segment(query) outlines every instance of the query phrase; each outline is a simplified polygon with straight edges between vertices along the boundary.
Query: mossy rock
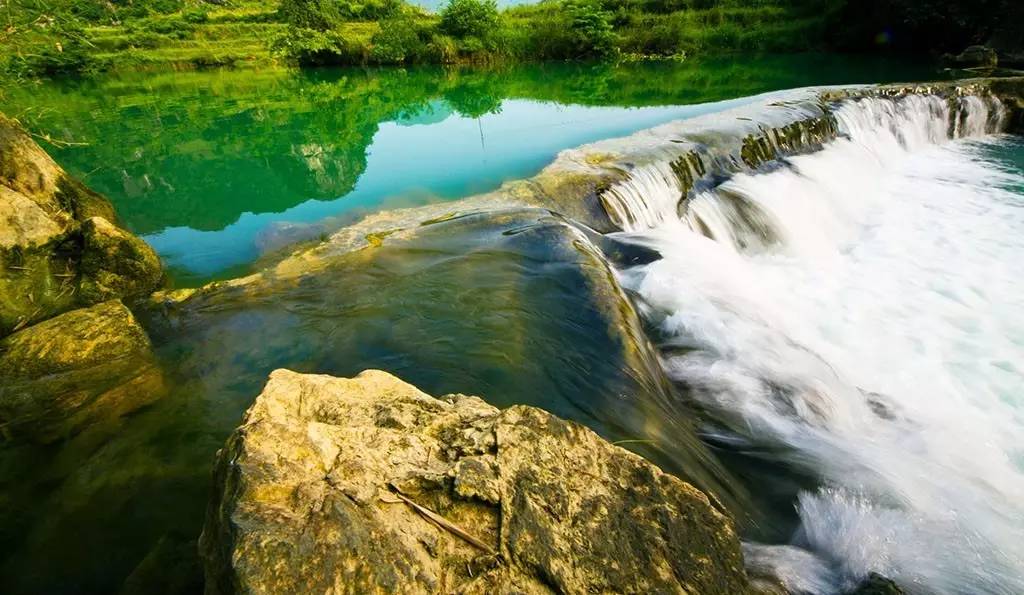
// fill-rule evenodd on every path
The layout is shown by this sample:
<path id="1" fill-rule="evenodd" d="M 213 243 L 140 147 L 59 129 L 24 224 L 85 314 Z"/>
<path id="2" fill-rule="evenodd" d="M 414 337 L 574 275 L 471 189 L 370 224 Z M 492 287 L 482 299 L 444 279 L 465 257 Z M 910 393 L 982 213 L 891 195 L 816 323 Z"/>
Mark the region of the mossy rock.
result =
<path id="1" fill-rule="evenodd" d="M 70 435 L 90 424 L 120 416 L 161 396 L 162 379 L 154 363 L 148 337 L 127 308 L 116 299 L 87 308 L 73 310 L 17 332 L 0 341 L 0 425 L 6 438 L 23 437 L 40 442 L 46 442 Z"/>
<path id="2" fill-rule="evenodd" d="M 0 115 L 0 337 L 75 307 L 86 306 L 113 298 L 140 298 L 159 286 L 162 278 L 159 259 L 144 242 L 114 225 L 114 211 L 109 201 L 69 176 L 16 122 Z"/>
<path id="3" fill-rule="evenodd" d="M 81 228 L 82 240 L 80 299 L 90 303 L 118 297 L 133 298 L 147 295 L 159 287 L 163 277 L 159 257 L 144 241 L 115 226 L 102 217 L 92 217 L 84 222 Z"/>
<path id="4" fill-rule="evenodd" d="M 318 592 L 349 593 L 688 593 L 742 595 L 750 591 L 733 522 L 700 491 L 640 457 L 608 443 L 588 429 L 532 407 L 514 406 L 502 411 L 473 396 L 450 395 L 436 399 L 386 373 L 369 369 L 351 380 L 277 370 L 218 456 L 214 490 L 200 543 L 209 594 Z M 424 518 L 423 507 L 442 517 L 441 521 Z"/>

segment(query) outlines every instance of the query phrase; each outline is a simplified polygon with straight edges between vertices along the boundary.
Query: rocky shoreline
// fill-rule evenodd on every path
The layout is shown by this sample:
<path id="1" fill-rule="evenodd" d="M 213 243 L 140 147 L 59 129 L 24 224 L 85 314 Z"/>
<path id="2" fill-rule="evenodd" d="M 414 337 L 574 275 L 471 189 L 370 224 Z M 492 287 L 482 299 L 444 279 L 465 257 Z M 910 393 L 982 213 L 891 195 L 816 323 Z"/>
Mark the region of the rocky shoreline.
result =
<path id="1" fill-rule="evenodd" d="M 72 434 L 110 414 L 117 416 L 142 406 L 160 394 L 148 338 L 124 304 L 146 297 L 164 283 L 160 260 L 145 242 L 117 226 L 112 204 L 65 173 L 17 123 L 0 115 L 0 432 L 7 438 L 22 436 L 46 443 Z"/>

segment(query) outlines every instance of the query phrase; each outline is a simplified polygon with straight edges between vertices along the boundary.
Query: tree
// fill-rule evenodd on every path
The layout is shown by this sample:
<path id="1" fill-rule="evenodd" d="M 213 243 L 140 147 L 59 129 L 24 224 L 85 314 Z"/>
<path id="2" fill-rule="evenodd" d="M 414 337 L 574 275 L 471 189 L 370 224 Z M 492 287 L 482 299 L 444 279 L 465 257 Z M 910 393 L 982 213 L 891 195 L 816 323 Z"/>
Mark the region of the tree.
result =
<path id="1" fill-rule="evenodd" d="M 612 15 L 603 9 L 596 0 L 569 0 L 564 4 L 569 17 L 571 36 L 576 57 L 590 57 L 601 58 L 612 57 L 618 53 L 617 37 L 613 30 L 611 22 Z"/>

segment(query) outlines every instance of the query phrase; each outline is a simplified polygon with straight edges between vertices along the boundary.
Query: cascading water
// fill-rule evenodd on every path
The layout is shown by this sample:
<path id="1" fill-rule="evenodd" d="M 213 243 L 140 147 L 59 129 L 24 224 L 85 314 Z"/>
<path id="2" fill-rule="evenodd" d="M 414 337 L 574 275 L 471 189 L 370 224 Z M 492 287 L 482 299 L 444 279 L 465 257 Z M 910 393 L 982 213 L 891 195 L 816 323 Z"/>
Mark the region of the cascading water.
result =
<path id="1" fill-rule="evenodd" d="M 1021 151 L 1020 141 L 990 134 L 1001 130 L 1005 113 L 996 99 L 909 96 L 850 100 L 834 109 L 841 136 L 817 153 L 788 159 L 784 167 L 765 173 L 737 174 L 714 190 L 691 196 L 678 217 L 671 178 L 658 190 L 649 178 L 617 187 L 623 221 L 631 222 L 619 238 L 657 249 L 664 258 L 619 272 L 625 286 L 635 291 L 666 346 L 664 364 L 669 375 L 747 440 L 782 447 L 792 465 L 822 478 L 819 490 L 802 492 L 795 503 L 801 524 L 792 546 L 749 546 L 748 557 L 775 566 L 792 591 L 841 592 L 873 571 L 891 577 L 913 593 L 1024 593 L 1024 257 L 1024 173 L 990 156 L 1006 150 Z"/>
<path id="2" fill-rule="evenodd" d="M 608 189 L 604 196 L 604 203 L 611 217 L 624 230 L 631 231 L 651 228 L 676 215 L 676 209 L 682 193 L 678 178 L 668 162 L 657 161 L 635 168 L 627 180 Z"/>

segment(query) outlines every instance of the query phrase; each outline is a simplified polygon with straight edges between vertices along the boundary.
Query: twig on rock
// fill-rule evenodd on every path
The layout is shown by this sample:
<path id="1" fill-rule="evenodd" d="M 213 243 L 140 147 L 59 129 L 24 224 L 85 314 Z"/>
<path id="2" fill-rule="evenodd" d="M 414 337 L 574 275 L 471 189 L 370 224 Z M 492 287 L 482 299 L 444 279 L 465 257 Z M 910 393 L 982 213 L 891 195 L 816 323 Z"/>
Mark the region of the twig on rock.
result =
<path id="1" fill-rule="evenodd" d="M 446 519 L 442 516 L 418 504 L 402 494 L 394 484 L 390 486 L 393 491 L 394 495 L 411 507 L 423 517 L 439 526 L 441 528 L 452 533 L 467 542 L 490 555 L 495 555 L 494 550 L 488 545 L 465 530 Z"/>

